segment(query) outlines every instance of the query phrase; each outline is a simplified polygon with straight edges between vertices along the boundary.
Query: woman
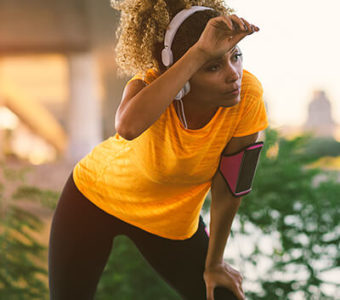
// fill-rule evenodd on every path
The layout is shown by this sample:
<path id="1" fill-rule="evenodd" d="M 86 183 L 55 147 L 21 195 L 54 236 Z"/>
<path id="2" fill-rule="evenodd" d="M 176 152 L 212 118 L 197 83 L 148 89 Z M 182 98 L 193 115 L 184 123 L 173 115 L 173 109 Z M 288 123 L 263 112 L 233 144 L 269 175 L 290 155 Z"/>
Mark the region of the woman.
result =
<path id="1" fill-rule="evenodd" d="M 244 299 L 241 274 L 223 261 L 223 253 L 233 220 L 242 199 L 228 187 L 218 168 L 221 155 L 233 154 L 256 142 L 259 132 L 267 127 L 267 120 L 262 98 L 262 87 L 254 75 L 242 69 L 242 54 L 236 44 L 245 37 L 260 29 L 235 15 L 218 0 L 197 1 L 193 0 L 126 0 L 112 5 L 122 11 L 116 60 L 120 70 L 127 74 L 137 74 L 126 85 L 121 102 L 116 114 L 115 124 L 117 133 L 97 146 L 76 165 L 63 190 L 52 222 L 49 252 L 49 274 L 51 299 L 93 299 L 97 285 L 113 245 L 114 237 L 122 233 L 130 238 L 153 268 L 185 299 Z M 199 212 L 210 187 L 212 196 L 210 233 L 209 237 Z"/>

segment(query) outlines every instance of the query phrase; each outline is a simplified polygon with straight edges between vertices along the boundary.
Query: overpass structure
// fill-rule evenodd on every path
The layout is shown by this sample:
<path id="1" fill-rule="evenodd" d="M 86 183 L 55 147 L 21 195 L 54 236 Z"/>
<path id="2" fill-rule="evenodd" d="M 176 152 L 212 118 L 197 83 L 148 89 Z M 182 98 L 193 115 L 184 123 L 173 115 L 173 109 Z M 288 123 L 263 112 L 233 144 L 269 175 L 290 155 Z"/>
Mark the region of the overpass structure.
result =
<path id="1" fill-rule="evenodd" d="M 65 130 L 58 122 L 43 106 L 23 94 L 19 87 L 11 84 L 10 79 L 0 78 L 0 96 L 4 105 L 12 111 L 36 133 L 51 144 L 71 162 L 77 161 L 87 153 L 97 144 L 107 137 L 114 134 L 114 122 L 115 112 L 119 104 L 124 84 L 127 79 L 117 79 L 114 58 L 115 27 L 119 18 L 118 12 L 111 9 L 109 1 L 77 0 L 32 0 L 28 1 L 14 0 L 0 0 L 0 62 L 8 56 L 18 56 L 46 54 L 61 54 L 66 58 L 68 69 L 68 87 L 67 112 L 64 116 Z"/>

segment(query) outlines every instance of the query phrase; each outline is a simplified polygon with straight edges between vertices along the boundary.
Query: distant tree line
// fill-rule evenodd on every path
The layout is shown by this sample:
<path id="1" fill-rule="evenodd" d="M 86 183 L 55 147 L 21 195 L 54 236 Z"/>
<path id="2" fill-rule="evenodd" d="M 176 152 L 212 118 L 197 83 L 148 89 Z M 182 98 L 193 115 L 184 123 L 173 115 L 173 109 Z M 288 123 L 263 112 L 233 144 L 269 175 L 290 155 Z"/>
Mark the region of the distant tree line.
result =
<path id="1" fill-rule="evenodd" d="M 306 142 L 305 150 L 307 155 L 312 156 L 316 158 L 318 158 L 326 156 L 340 156 L 340 142 L 337 142 L 334 138 L 330 137 L 313 137 L 311 136 Z"/>

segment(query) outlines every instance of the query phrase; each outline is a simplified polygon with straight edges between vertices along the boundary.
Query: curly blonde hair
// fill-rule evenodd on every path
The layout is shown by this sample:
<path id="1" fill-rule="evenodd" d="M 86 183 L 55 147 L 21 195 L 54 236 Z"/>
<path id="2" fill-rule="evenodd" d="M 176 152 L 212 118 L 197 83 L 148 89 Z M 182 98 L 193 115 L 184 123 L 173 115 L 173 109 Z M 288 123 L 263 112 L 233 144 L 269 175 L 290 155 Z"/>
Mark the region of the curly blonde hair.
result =
<path id="1" fill-rule="evenodd" d="M 153 68 L 159 70 L 165 70 L 160 59 L 160 53 L 164 40 L 166 30 L 172 18 L 181 10 L 196 5 L 204 6 L 212 8 L 216 11 L 204 11 L 203 14 L 212 17 L 222 14 L 228 15 L 235 10 L 225 6 L 223 0 L 119 0 L 111 0 L 111 6 L 115 9 L 121 11 L 120 23 L 117 29 L 116 34 L 118 41 L 115 50 L 116 55 L 115 59 L 118 67 L 117 72 L 118 76 L 122 77 L 125 75 L 132 76 L 138 73 L 145 74 L 148 69 Z M 187 41 L 185 50 L 194 42 L 192 41 Z M 197 40 L 204 28 L 201 26 L 199 34 L 195 36 Z M 201 19 L 196 19 L 196 23 L 203 23 Z M 208 19 L 205 19 L 204 27 Z M 196 15 L 203 12 L 193 14 Z"/>

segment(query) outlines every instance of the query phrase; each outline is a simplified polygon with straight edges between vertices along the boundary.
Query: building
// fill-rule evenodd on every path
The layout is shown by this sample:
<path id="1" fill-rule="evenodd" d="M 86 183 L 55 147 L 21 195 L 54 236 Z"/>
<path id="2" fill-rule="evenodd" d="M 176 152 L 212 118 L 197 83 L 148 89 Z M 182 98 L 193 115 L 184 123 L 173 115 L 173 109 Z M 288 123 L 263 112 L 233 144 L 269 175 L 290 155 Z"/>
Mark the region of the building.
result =
<path id="1" fill-rule="evenodd" d="M 308 110 L 308 116 L 306 121 L 303 127 L 304 131 L 313 132 L 317 136 L 330 137 L 334 137 L 336 132 L 336 128 L 337 126 L 332 117 L 332 112 L 331 103 L 326 94 L 324 90 L 315 90 L 313 96 L 313 97 L 309 105 Z"/>
<path id="2" fill-rule="evenodd" d="M 117 78 L 114 57 L 115 33 L 119 18 L 119 13 L 110 7 L 110 1 L 78 0 L 34 0 L 30 1 L 10 0 L 0 0 L 0 105 L 2 109 L 0 125 L 0 150 L 7 147 L 13 137 L 21 132 L 19 139 L 23 142 L 23 136 L 29 137 L 25 145 L 30 141 L 35 145 L 46 143 L 45 148 L 52 147 L 56 153 L 55 157 L 64 157 L 73 162 L 78 160 L 102 140 L 115 133 L 114 122 L 115 112 L 120 102 L 122 91 L 127 78 Z M 13 119 L 12 113 L 19 119 L 10 126 L 5 125 L 5 118 Z"/>

